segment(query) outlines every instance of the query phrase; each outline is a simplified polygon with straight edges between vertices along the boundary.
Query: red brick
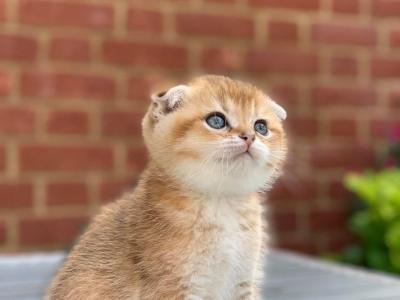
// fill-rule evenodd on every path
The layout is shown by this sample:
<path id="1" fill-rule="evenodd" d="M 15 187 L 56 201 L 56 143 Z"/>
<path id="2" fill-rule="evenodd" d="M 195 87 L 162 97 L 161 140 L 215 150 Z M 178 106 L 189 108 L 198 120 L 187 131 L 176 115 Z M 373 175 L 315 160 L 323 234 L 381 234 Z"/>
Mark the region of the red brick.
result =
<path id="1" fill-rule="evenodd" d="M 247 68 L 249 71 L 260 72 L 295 74 L 315 74 L 318 70 L 318 60 L 316 56 L 312 54 L 302 53 L 297 51 L 295 52 L 279 51 L 257 50 L 250 50 L 247 56 Z"/>
<path id="2" fill-rule="evenodd" d="M 128 12 L 128 30 L 156 33 L 162 32 L 163 28 L 163 17 L 161 13 L 157 11 L 144 10 L 135 8 L 131 8 Z"/>
<path id="3" fill-rule="evenodd" d="M 0 97 L 8 96 L 11 91 L 12 87 L 10 78 L 8 74 L 3 72 L 0 72 Z"/>
<path id="4" fill-rule="evenodd" d="M 5 222 L 4 221 L 0 221 L 0 245 L 5 244 L 7 239 L 7 226 Z"/>
<path id="5" fill-rule="evenodd" d="M 0 183 L 0 209 L 2 210 L 27 208 L 31 208 L 33 203 L 33 189 L 31 184 L 23 183 Z"/>
<path id="6" fill-rule="evenodd" d="M 6 18 L 6 0 L 0 0 L 0 21 L 4 21 Z M 1 241 L 1 237 L 0 239 Z"/>
<path id="7" fill-rule="evenodd" d="M 395 29 L 390 32 L 390 43 L 391 47 L 397 48 L 400 47 L 400 29 Z"/>
<path id="8" fill-rule="evenodd" d="M 148 78 L 141 76 L 132 76 L 128 79 L 127 86 L 127 98 L 134 100 L 146 100 L 150 102 L 150 96 L 152 92 L 152 87 L 155 82 L 155 80 L 154 79 Z"/>
<path id="9" fill-rule="evenodd" d="M 370 125 L 370 129 L 371 135 L 374 138 L 379 137 L 388 138 L 390 139 L 396 132 L 400 132 L 400 120 L 372 120 Z"/>
<path id="10" fill-rule="evenodd" d="M 88 117 L 87 113 L 79 111 L 54 110 L 53 110 L 49 114 L 46 126 L 47 126 L 47 131 L 51 133 L 72 134 L 86 134 L 88 131 Z"/>
<path id="11" fill-rule="evenodd" d="M 29 37 L 11 34 L 0 34 L 0 60 L 23 61 L 32 61 L 36 58 L 37 54 L 37 43 L 33 38 Z"/>
<path id="12" fill-rule="evenodd" d="M 316 191 L 317 184 L 312 180 L 303 178 L 299 180 L 294 181 L 283 178 L 281 178 L 274 186 L 272 190 L 268 193 L 268 198 L 273 202 L 279 203 L 279 202 L 288 200 L 293 201 L 310 201 L 317 196 L 317 189 Z"/>
<path id="13" fill-rule="evenodd" d="M 4 147 L 0 145 L 0 171 L 1 171 L 5 169 L 6 161 L 6 156 L 5 149 Z"/>
<path id="14" fill-rule="evenodd" d="M 190 14 L 178 14 L 176 17 L 177 32 L 183 34 L 191 36 L 208 36 L 238 38 L 252 38 L 254 34 L 254 26 L 253 21 L 249 18 L 234 16 L 212 15 L 196 13 Z"/>
<path id="15" fill-rule="evenodd" d="M 0 107 L 0 133 L 12 134 L 25 133 L 32 133 L 35 128 L 35 112 L 31 109 L 26 108 L 6 107 Z"/>
<path id="16" fill-rule="evenodd" d="M 396 109 L 400 109 L 400 90 L 396 91 L 392 91 L 389 96 L 389 106 L 392 108 Z"/>
<path id="17" fill-rule="evenodd" d="M 48 184 L 47 189 L 47 204 L 51 206 L 54 205 L 80 205 L 87 204 L 89 201 L 88 191 L 86 185 L 82 183 L 72 182 L 59 182 L 53 183 Z"/>
<path id="18" fill-rule="evenodd" d="M 351 199 L 350 198 L 352 195 L 345 187 L 341 181 L 336 181 L 329 183 L 328 190 L 329 197 L 336 200 L 337 199 L 339 198 L 343 200 L 347 199 Z"/>
<path id="19" fill-rule="evenodd" d="M 292 9 L 301 10 L 318 10 L 320 6 L 319 0 L 295 0 L 297 1 L 289 0 L 248 0 L 249 4 L 251 5 L 258 6 L 262 6 L 274 8 Z"/>
<path id="20" fill-rule="evenodd" d="M 268 37 L 271 42 L 297 42 L 298 40 L 298 31 L 296 23 L 292 22 L 282 21 L 272 21 L 268 23 Z"/>
<path id="21" fill-rule="evenodd" d="M 70 37 L 56 37 L 51 40 L 50 45 L 50 58 L 54 60 L 79 61 L 88 61 L 90 54 L 90 48 L 89 41 L 85 39 Z"/>
<path id="22" fill-rule="evenodd" d="M 353 236 L 346 232 L 344 232 L 340 234 L 340 236 L 333 235 L 329 237 L 326 251 L 330 253 L 343 253 L 343 250 L 350 245 L 355 245 L 353 244 L 357 243 L 357 239 Z"/>
<path id="23" fill-rule="evenodd" d="M 377 38 L 376 30 L 373 27 L 365 26 L 345 25 L 337 23 L 317 23 L 312 25 L 312 37 L 313 41 L 320 43 L 333 44 L 340 44 L 362 46 L 371 46 L 376 44 Z"/>
<path id="24" fill-rule="evenodd" d="M 115 83 L 112 78 L 101 75 L 84 74 L 62 73 L 39 71 L 27 71 L 22 74 L 22 95 L 26 97 L 49 98 L 76 98 L 87 99 L 106 100 L 113 99 L 115 95 Z"/>
<path id="25" fill-rule="evenodd" d="M 357 125 L 354 119 L 334 119 L 329 121 L 329 133 L 331 136 L 350 137 L 356 137 L 357 135 Z"/>
<path id="26" fill-rule="evenodd" d="M 396 78 L 400 77 L 400 59 L 392 58 L 374 57 L 371 62 L 371 72 L 373 77 L 378 78 Z"/>
<path id="27" fill-rule="evenodd" d="M 0 111 L 5 108 L 30 109 L 34 112 L 34 130 L 26 135 L 14 134 L 17 150 L 8 145 L 11 134 L 0 133 L 6 139 L 0 142 L 0 174 L 2 178 L 13 169 L 12 159 L 15 155 L 19 176 L 12 181 L 14 185 L 31 184 L 36 198 L 36 186 L 27 179 L 35 175 L 47 176 L 43 198 L 48 209 L 47 218 L 74 216 L 80 211 L 85 214 L 92 201 L 110 201 L 135 184 L 134 178 L 145 165 L 145 152 L 142 143 L 125 145 L 122 158 L 125 163 L 122 172 L 130 175 L 132 179 L 116 175 L 113 141 L 118 142 L 139 139 L 139 130 L 128 119 L 119 120 L 103 141 L 81 143 L 93 129 L 103 130 L 103 115 L 122 112 L 128 114 L 144 111 L 150 101 L 149 96 L 165 77 L 184 83 L 187 70 L 194 66 L 198 72 L 221 73 L 255 77 L 269 95 L 288 110 L 289 117 L 285 126 L 294 132 L 292 142 L 293 151 L 285 186 L 280 183 L 271 191 L 271 204 L 278 212 L 270 218 L 275 224 L 280 245 L 293 249 L 315 253 L 324 249 L 339 249 L 346 241 L 343 227 L 333 232 L 327 226 L 314 230 L 308 226 L 305 213 L 316 208 L 321 199 L 327 211 L 343 211 L 352 198 L 339 181 L 348 167 L 372 167 L 375 163 L 357 156 L 365 156 L 364 148 L 357 144 L 360 139 L 351 113 L 367 113 L 369 109 L 373 113 L 362 124 L 370 135 L 368 148 L 376 149 L 375 143 L 387 141 L 397 120 L 396 114 L 400 109 L 400 93 L 394 82 L 400 77 L 400 60 L 396 54 L 400 47 L 395 17 L 387 22 L 387 51 L 381 51 L 363 46 L 372 59 L 366 63 L 374 73 L 360 74 L 365 71 L 357 52 L 361 48 L 355 44 L 340 44 L 331 52 L 328 44 L 313 43 L 310 47 L 297 47 L 301 37 L 299 17 L 315 23 L 373 27 L 378 19 L 367 25 L 362 19 L 363 9 L 361 0 L 318 0 L 315 8 L 305 7 L 303 1 L 281 0 L 272 1 L 250 0 L 241 3 L 258 2 L 260 6 L 250 6 L 242 12 L 237 5 L 242 0 L 217 0 L 193 1 L 204 3 L 205 10 L 178 10 L 168 18 L 185 13 L 251 18 L 250 11 L 270 15 L 261 26 L 265 33 L 266 45 L 256 45 L 247 37 L 224 35 L 226 37 L 178 34 L 178 39 L 162 39 L 165 29 L 162 25 L 178 25 L 165 23 L 166 6 L 188 5 L 186 0 L 167 0 L 165 4 L 143 6 L 136 0 L 125 6 L 122 28 L 94 29 L 78 25 L 61 28 L 56 25 L 48 25 L 39 20 L 32 26 L 19 20 L 18 10 L 16 22 L 21 28 L 10 28 L 2 19 L 2 13 L 11 12 L 9 7 L 2 12 L 1 5 L 5 3 L 10 6 L 12 1 L 0 1 L 0 24 L 6 25 L 0 35 L 14 36 L 32 39 L 37 50 L 26 59 L 0 59 Z M 40 150 L 28 159 L 20 160 L 21 148 L 26 146 L 67 147 L 78 148 L 99 147 L 108 149 L 111 157 L 108 167 L 88 167 L 86 160 L 92 158 L 91 153 L 75 162 L 74 151 L 52 156 Z M 116 13 L 121 8 L 112 1 L 46 1 L 53 6 L 60 4 L 106 6 Z M 12 231 L 18 233 L 18 224 L 7 223 L 0 216 L 0 245 L 10 246 Z M 325 153 L 325 146 L 321 154 L 303 149 L 302 138 L 326 141 L 326 152 L 333 146 L 332 157 Z M 377 84 L 384 87 L 382 97 L 390 114 L 383 116 L 373 115 L 378 103 Z M 35 202 L 21 208 L 4 210 L 5 214 L 18 214 L 17 222 L 29 217 Z M 103 48 L 110 40 L 129 44 L 122 56 L 118 52 L 121 48 L 110 46 L 109 50 L 115 57 L 107 57 Z M 61 248 L 65 243 L 52 242 L 45 245 L 33 244 L 14 249 Z M 94 191 L 99 199 L 92 199 L 92 191 L 86 180 L 91 173 L 101 177 Z M 37 160 L 54 160 L 48 165 L 40 163 L 31 170 L 23 170 L 23 163 Z M 18 119 L 4 114 L 0 118 L 0 126 L 13 126 Z M 372 83 L 354 84 L 353 79 L 374 74 Z M 249 66 L 250 53 L 268 53 L 267 63 L 264 55 L 252 61 L 252 70 Z M 104 77 L 110 85 L 104 82 L 88 84 L 88 77 Z M 48 37 L 43 42 L 35 32 L 41 27 Z M 46 74 L 37 81 L 26 75 L 29 74 Z M 324 175 L 334 175 L 337 181 L 325 180 Z M 319 13 L 331 15 L 331 20 L 318 17 Z M 305 180 L 303 164 L 311 172 Z M 61 79 L 60 74 L 70 75 L 76 79 Z M 319 163 L 318 155 L 323 155 L 328 162 Z M 191 43 L 198 44 L 195 53 L 191 53 Z M 325 77 L 321 79 L 322 63 L 325 63 Z M 320 114 L 331 113 L 322 122 Z M 328 51 L 328 57 L 320 57 L 324 49 Z M 117 76 L 112 69 L 123 68 Z M 75 179 L 74 173 L 85 174 Z M 50 10 L 42 10 L 42 15 L 48 14 Z M 313 100 L 317 96 L 328 100 Z M 124 108 L 130 100 L 131 108 Z M 97 98 L 100 103 L 89 103 Z M 304 57 L 312 61 L 303 63 Z M 74 137 L 66 134 L 82 134 Z M 128 34 L 119 34 L 119 29 Z M 76 22 L 87 22 L 81 18 Z M 339 110 L 347 113 L 341 116 Z M 158 16 L 150 19 L 145 16 Z"/>
<path id="28" fill-rule="evenodd" d="M 310 156 L 311 158 L 311 163 L 313 167 L 322 169 L 333 168 L 357 169 L 361 168 L 370 167 L 374 165 L 375 161 L 375 154 L 373 150 L 369 147 L 355 144 L 348 145 L 342 144 L 328 144 L 324 145 L 317 145 L 312 148 Z"/>
<path id="29" fill-rule="evenodd" d="M 313 137 L 317 136 L 318 132 L 318 123 L 317 119 L 313 118 L 296 117 L 292 117 L 288 119 L 289 132 L 293 135 L 293 137 L 303 136 L 301 137 Z"/>
<path id="30" fill-rule="evenodd" d="M 129 190 L 134 186 L 135 182 L 132 180 L 125 179 L 127 180 L 116 181 L 112 181 L 102 182 L 99 188 L 100 192 L 100 201 L 103 202 L 107 202 L 115 200 L 125 192 Z"/>
<path id="31" fill-rule="evenodd" d="M 332 7 L 333 11 L 335 12 L 349 14 L 356 14 L 360 12 L 360 0 L 333 0 Z"/>
<path id="32" fill-rule="evenodd" d="M 360 106 L 371 105 L 376 102 L 376 92 L 371 88 L 364 87 L 344 86 L 321 86 L 316 87 L 312 89 L 312 101 L 314 105 L 321 106 Z"/>
<path id="33" fill-rule="evenodd" d="M 212 2 L 219 3 L 230 4 L 234 4 L 236 0 L 206 0 L 206 2 Z"/>
<path id="34" fill-rule="evenodd" d="M 208 48 L 204 49 L 201 53 L 201 59 L 200 57 L 202 67 L 207 70 L 212 71 L 231 71 L 240 69 L 242 65 L 242 54 L 235 49 L 230 48 Z"/>
<path id="35" fill-rule="evenodd" d="M 31 217 L 20 221 L 19 226 L 19 241 L 21 245 L 26 246 L 60 245 L 70 245 L 83 230 L 88 221 L 87 217 Z"/>
<path id="36" fill-rule="evenodd" d="M 344 56 L 333 56 L 331 60 L 331 70 L 332 74 L 337 75 L 343 75 L 356 76 L 358 70 L 357 61 L 354 57 Z"/>
<path id="37" fill-rule="evenodd" d="M 102 119 L 102 131 L 104 135 L 111 136 L 119 136 L 124 135 L 133 136 L 137 136 L 141 134 L 141 120 L 144 114 L 137 113 L 118 111 L 113 112 L 108 112 L 103 114 Z"/>
<path id="38" fill-rule="evenodd" d="M 160 44 L 145 44 L 137 42 L 118 40 L 106 40 L 103 45 L 103 55 L 106 62 L 118 64 L 151 67 L 162 67 L 170 69 L 181 69 L 187 67 L 188 54 L 186 49 L 180 46 Z"/>
<path id="39" fill-rule="evenodd" d="M 372 11 L 375 16 L 384 17 L 399 17 L 400 15 L 400 2 L 397 0 L 372 0 Z"/>
<path id="40" fill-rule="evenodd" d="M 293 107 L 297 105 L 299 101 L 299 92 L 297 88 L 296 87 L 289 84 L 274 84 L 276 85 L 272 86 L 269 92 L 270 97 L 285 107 L 285 109 L 290 111 Z"/>
<path id="41" fill-rule="evenodd" d="M 296 230 L 297 226 L 298 226 L 297 215 L 295 212 L 278 212 L 274 211 L 269 217 L 270 223 L 273 229 L 280 232 L 288 231 L 292 231 Z"/>
<path id="42" fill-rule="evenodd" d="M 279 241 L 278 248 L 288 250 L 294 252 L 302 253 L 310 255 L 316 255 L 318 252 L 315 239 L 311 239 L 309 238 L 305 239 L 304 237 L 300 237 L 295 240 L 292 237 L 290 240 L 284 241 Z"/>
<path id="43" fill-rule="evenodd" d="M 113 28 L 113 10 L 111 6 L 107 5 L 98 5 L 93 3 L 89 4 L 81 3 L 73 3 L 69 1 L 34 0 L 20 0 L 19 18 L 22 23 L 28 24 L 54 26 L 62 26 L 81 27 L 105 29 L 106 28 Z"/>
<path id="44" fill-rule="evenodd" d="M 321 229 L 330 230 L 340 229 L 344 230 L 346 228 L 348 217 L 346 212 L 338 211 L 323 210 L 325 211 L 312 211 L 310 214 L 310 226 L 315 230 Z"/>
<path id="45" fill-rule="evenodd" d="M 147 155 L 147 151 L 145 147 L 139 148 L 136 147 L 128 149 L 127 156 L 127 164 L 129 169 L 134 171 L 139 172 L 143 170 L 147 164 L 148 159 Z"/>
<path id="46" fill-rule="evenodd" d="M 19 152 L 20 168 L 23 171 L 94 171 L 109 170 L 113 168 L 113 152 L 111 148 L 99 146 L 60 146 L 40 145 L 34 144 L 21 146 Z"/>

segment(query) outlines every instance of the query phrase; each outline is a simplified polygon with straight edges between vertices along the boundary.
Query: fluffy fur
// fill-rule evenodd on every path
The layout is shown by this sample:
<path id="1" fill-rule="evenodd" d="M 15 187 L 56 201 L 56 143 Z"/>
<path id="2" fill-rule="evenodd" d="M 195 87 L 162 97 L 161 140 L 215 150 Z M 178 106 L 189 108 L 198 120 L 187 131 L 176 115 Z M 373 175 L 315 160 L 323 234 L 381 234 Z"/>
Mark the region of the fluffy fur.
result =
<path id="1" fill-rule="evenodd" d="M 287 113 L 257 88 L 249 84 L 219 76 L 204 76 L 194 80 L 187 85 L 178 86 L 155 96 L 143 121 L 143 134 L 151 159 L 136 188 L 117 201 L 104 207 L 80 239 L 51 285 L 47 299 L 139 299 L 143 300 L 166 299 L 258 299 L 257 283 L 260 278 L 261 255 L 263 251 L 264 232 L 259 192 L 267 190 L 279 175 L 286 152 L 286 143 L 282 122 Z M 230 126 L 223 129 L 214 129 L 207 125 L 205 117 L 214 111 L 225 114 Z M 260 119 L 267 121 L 269 133 L 265 136 L 255 132 L 254 123 Z M 241 137 L 244 133 L 255 139 L 248 147 Z"/>

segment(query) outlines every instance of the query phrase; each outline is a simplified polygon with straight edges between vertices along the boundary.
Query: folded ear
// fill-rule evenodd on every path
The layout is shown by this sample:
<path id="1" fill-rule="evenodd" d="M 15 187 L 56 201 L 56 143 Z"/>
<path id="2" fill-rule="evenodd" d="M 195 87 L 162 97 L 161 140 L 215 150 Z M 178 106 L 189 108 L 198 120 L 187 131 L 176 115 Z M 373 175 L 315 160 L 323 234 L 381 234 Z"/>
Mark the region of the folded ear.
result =
<path id="1" fill-rule="evenodd" d="M 159 116 L 165 115 L 177 109 L 182 103 L 189 89 L 189 87 L 185 85 L 178 85 L 166 91 L 155 94 L 154 93 L 151 97 L 154 106 L 154 110 L 153 112 L 156 117 L 161 117 Z"/>
<path id="2" fill-rule="evenodd" d="M 276 115 L 277 115 L 280 120 L 285 120 L 287 117 L 287 113 L 285 109 L 270 98 L 269 98 L 271 105 Z"/>

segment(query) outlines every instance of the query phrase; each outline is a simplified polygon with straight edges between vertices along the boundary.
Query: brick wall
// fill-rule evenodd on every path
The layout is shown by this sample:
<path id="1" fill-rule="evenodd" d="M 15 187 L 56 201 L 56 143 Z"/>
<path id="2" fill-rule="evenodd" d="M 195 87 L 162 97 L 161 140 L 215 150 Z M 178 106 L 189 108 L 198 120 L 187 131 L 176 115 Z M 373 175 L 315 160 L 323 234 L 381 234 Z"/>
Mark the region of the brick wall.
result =
<path id="1" fill-rule="evenodd" d="M 126 1 L 102 0 L 96 1 L 72 0 L 0 0 L 0 252 L 45 249 L 57 249 L 70 244 L 90 215 L 125 188 L 133 185 L 144 164 L 145 154 L 141 140 L 139 122 L 148 103 L 147 96 L 152 84 L 164 78 L 180 81 L 195 73 L 219 73 L 249 79 L 263 87 L 288 108 L 292 150 L 285 177 L 271 195 L 271 217 L 278 245 L 310 252 L 319 252 L 338 249 L 352 238 L 345 230 L 350 198 L 340 183 L 345 170 L 373 166 L 376 152 L 384 148 L 389 127 L 400 124 L 400 25 L 400 0 L 180 0 Z"/>

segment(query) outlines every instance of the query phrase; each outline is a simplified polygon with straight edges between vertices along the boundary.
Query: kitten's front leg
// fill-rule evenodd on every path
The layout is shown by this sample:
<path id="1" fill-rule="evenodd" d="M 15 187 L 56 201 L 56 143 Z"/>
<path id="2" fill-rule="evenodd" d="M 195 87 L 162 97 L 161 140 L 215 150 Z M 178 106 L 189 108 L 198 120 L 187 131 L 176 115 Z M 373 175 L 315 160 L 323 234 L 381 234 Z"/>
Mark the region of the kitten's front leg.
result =
<path id="1" fill-rule="evenodd" d="M 258 289 L 254 283 L 250 282 L 243 282 L 239 284 L 238 284 L 235 290 L 235 299 L 238 300 L 259 300 L 260 298 Z"/>

